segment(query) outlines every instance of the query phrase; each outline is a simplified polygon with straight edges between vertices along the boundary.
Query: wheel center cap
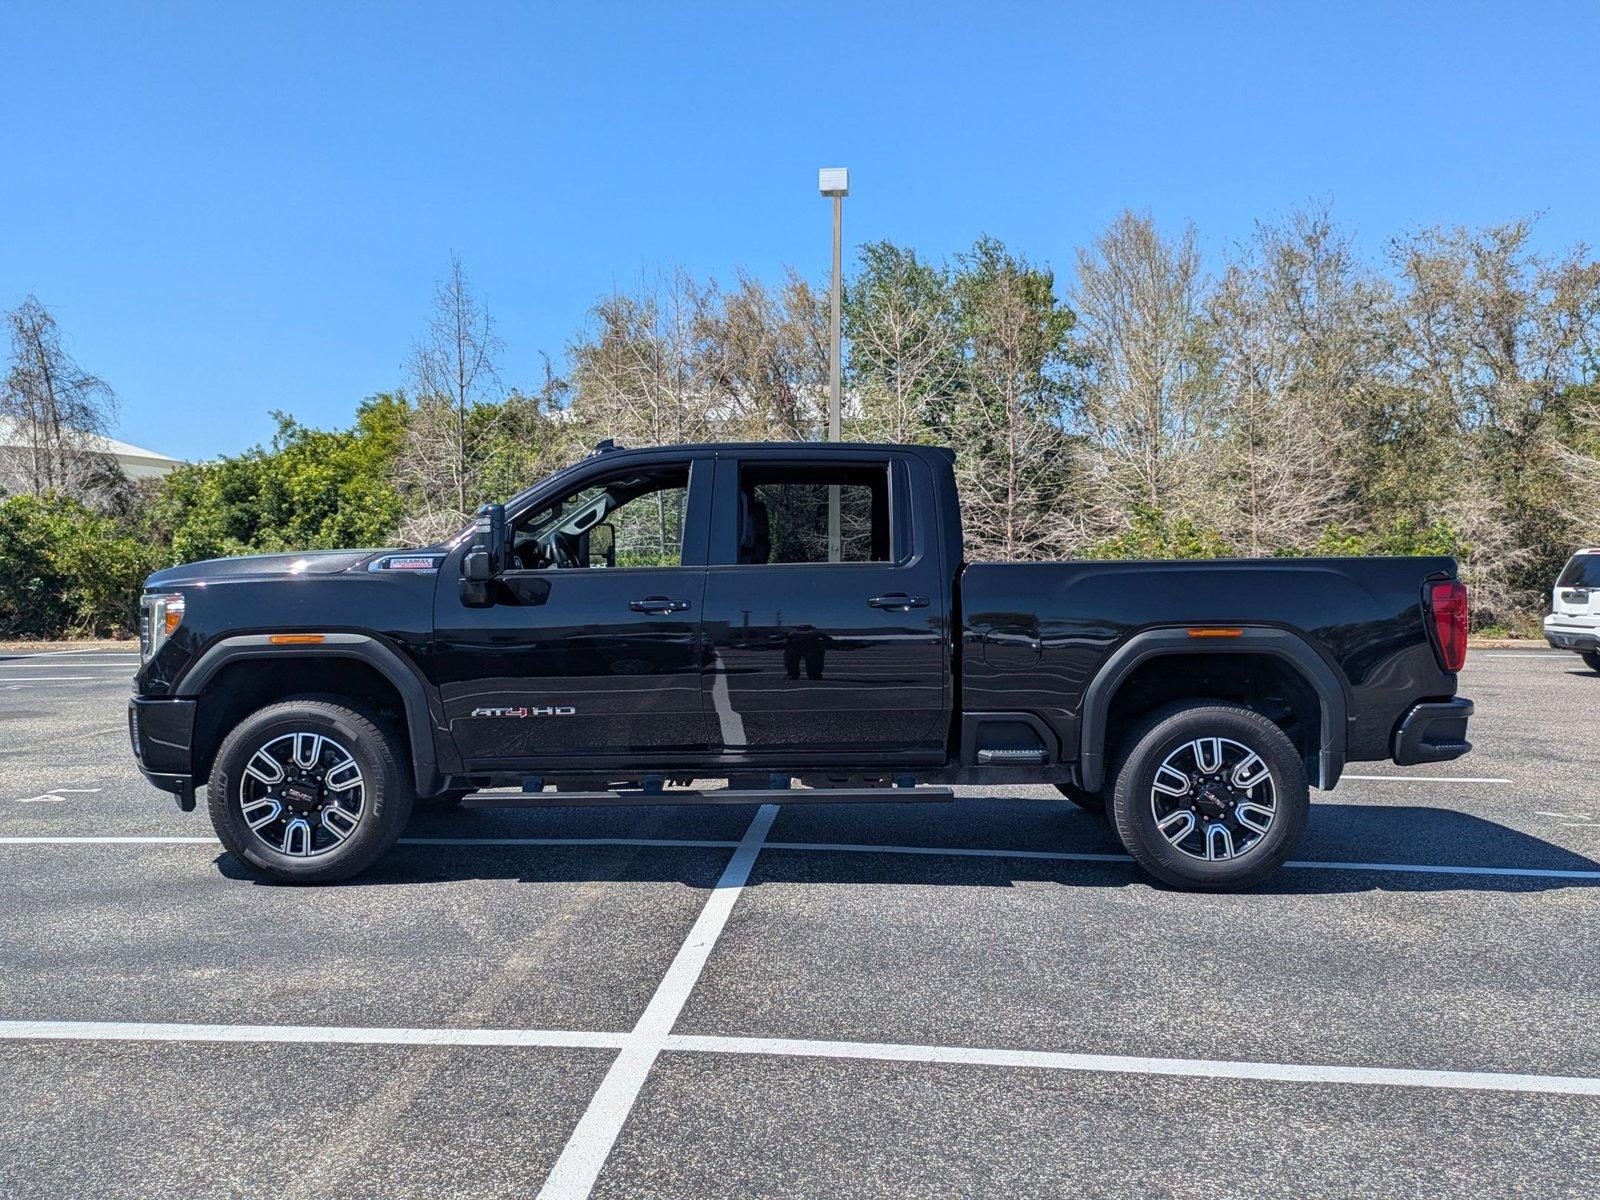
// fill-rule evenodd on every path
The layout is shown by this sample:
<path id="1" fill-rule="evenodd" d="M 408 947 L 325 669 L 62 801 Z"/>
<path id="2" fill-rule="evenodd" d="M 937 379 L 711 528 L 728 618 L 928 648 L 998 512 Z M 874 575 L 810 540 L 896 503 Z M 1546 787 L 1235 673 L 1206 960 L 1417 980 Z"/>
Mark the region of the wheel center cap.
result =
<path id="1" fill-rule="evenodd" d="M 317 802 L 317 794 L 315 790 L 299 784 L 290 783 L 284 786 L 282 792 L 284 798 L 293 804 L 300 805 L 311 805 Z"/>
<path id="2" fill-rule="evenodd" d="M 1225 791 L 1222 785 L 1215 783 L 1207 783 L 1200 788 L 1196 796 L 1197 805 L 1209 815 L 1220 816 L 1226 811 L 1227 803 Z"/>

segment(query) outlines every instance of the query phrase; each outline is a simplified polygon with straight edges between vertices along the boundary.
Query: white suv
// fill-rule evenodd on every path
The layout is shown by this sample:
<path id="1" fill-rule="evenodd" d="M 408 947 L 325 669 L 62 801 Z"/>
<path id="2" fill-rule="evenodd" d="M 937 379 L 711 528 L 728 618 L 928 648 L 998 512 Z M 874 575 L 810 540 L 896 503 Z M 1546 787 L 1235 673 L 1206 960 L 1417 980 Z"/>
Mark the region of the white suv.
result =
<path id="1" fill-rule="evenodd" d="M 1578 550 L 1561 571 L 1552 593 L 1552 611 L 1543 621 L 1544 635 L 1551 646 L 1578 652 L 1589 667 L 1600 672 L 1600 547 Z"/>

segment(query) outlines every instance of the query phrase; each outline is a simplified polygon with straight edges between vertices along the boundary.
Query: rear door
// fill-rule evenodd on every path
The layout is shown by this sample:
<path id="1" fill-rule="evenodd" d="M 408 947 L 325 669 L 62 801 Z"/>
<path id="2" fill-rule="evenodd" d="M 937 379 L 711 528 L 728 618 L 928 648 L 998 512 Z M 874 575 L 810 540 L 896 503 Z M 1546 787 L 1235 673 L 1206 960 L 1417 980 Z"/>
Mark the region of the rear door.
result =
<path id="1" fill-rule="evenodd" d="M 937 531 L 933 481 L 917 458 L 863 449 L 810 459 L 792 450 L 736 450 L 719 457 L 703 628 L 708 650 L 702 680 L 711 738 L 730 756 L 771 760 L 852 763 L 857 756 L 875 766 L 943 761 L 950 702 L 948 581 Z M 836 504 L 838 534 L 831 535 Z"/>
<path id="2" fill-rule="evenodd" d="M 495 604 L 487 609 L 463 606 L 458 591 L 460 550 L 444 564 L 436 606 L 435 670 L 446 717 L 460 756 L 475 766 L 530 766 L 561 758 L 597 766 L 600 755 L 621 759 L 706 751 L 707 728 L 702 710 L 700 632 L 707 522 L 714 461 L 710 456 L 630 465 L 597 460 L 593 470 L 564 481 L 556 495 L 537 496 L 520 512 L 508 512 L 515 563 L 494 580 Z"/>

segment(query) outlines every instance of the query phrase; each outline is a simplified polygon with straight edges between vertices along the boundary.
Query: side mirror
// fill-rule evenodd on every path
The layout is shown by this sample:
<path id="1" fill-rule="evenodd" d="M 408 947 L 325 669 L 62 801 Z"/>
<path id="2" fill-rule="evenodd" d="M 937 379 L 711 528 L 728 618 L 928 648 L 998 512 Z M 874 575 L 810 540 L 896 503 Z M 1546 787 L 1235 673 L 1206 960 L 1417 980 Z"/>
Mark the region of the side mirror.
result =
<path id="1" fill-rule="evenodd" d="M 493 604 L 491 585 L 494 578 L 505 566 L 507 559 L 507 535 L 504 506 L 497 504 L 483 505 L 477 512 L 471 542 L 462 562 L 461 597 L 464 604 L 473 607 L 487 607 Z"/>
<path id="2" fill-rule="evenodd" d="M 607 523 L 601 523 L 591 527 L 585 535 L 587 545 L 586 560 L 589 567 L 602 566 L 614 569 L 616 562 L 615 530 L 613 526 Z"/>

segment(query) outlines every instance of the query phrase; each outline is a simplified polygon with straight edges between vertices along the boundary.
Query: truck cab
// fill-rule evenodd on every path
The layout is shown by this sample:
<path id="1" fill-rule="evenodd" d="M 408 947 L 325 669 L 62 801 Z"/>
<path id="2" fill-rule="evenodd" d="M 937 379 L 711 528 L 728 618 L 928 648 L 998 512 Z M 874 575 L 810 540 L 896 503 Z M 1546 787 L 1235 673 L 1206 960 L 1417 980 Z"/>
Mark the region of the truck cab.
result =
<path id="1" fill-rule="evenodd" d="M 646 756 L 657 769 L 864 767 L 876 772 L 944 764 L 951 705 L 951 562 L 928 453 L 872 447 L 833 448 L 811 457 L 792 447 L 746 446 L 659 453 L 606 452 L 575 475 L 521 495 L 504 506 L 504 535 L 490 541 L 482 588 L 439 586 L 434 597 L 434 645 L 426 666 L 456 751 L 476 769 L 495 771 L 591 771 L 608 759 L 624 771 Z M 451 548 L 441 564 L 441 580 L 462 578 L 466 558 L 485 540 L 468 536 Z"/>

